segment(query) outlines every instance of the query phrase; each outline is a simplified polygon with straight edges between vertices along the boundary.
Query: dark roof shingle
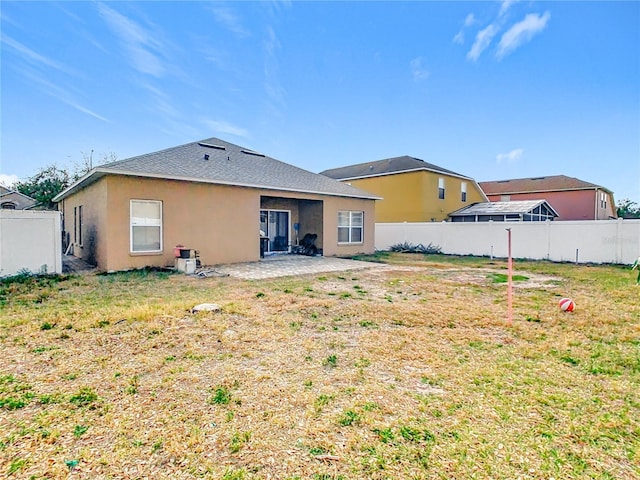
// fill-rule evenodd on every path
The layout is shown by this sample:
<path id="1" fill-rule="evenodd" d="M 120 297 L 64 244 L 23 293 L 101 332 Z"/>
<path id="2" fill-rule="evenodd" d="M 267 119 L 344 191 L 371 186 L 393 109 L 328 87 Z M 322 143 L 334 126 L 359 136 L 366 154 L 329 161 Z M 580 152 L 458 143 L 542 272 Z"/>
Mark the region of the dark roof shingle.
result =
<path id="1" fill-rule="evenodd" d="M 211 138 L 98 166 L 87 176 L 53 199 L 58 201 L 85 185 L 90 183 L 92 173 L 95 179 L 106 174 L 139 175 L 139 176 L 269 189 L 371 199 L 378 199 L 375 195 L 315 173 L 310 172 L 262 154 L 217 138 Z"/>
<path id="2" fill-rule="evenodd" d="M 532 193 L 554 191 L 596 189 L 601 189 L 611 193 L 608 189 L 598 185 L 575 178 L 562 175 L 557 175 L 553 176 L 545 176 L 528 178 L 493 181 L 479 182 L 480 188 L 488 195 L 510 194 L 523 193 Z"/>
<path id="3" fill-rule="evenodd" d="M 325 170 L 320 174 L 339 180 L 345 180 L 370 177 L 405 172 L 409 171 L 424 170 L 432 171 L 463 178 L 470 178 L 465 176 L 413 157 L 407 156 L 401 156 L 381 160 Z"/>

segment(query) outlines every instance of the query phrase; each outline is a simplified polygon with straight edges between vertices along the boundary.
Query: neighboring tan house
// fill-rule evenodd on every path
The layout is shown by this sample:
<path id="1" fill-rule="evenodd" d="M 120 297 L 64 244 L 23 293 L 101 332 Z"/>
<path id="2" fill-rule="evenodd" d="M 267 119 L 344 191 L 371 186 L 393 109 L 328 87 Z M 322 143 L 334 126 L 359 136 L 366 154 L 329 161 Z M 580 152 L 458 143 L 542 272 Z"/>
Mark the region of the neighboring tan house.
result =
<path id="1" fill-rule="evenodd" d="M 544 200 L 522 200 L 518 201 L 492 202 L 477 203 L 463 208 L 450 214 L 451 222 L 482 222 L 495 221 L 518 222 L 539 222 L 548 220 L 552 221 L 559 214 Z"/>
<path id="2" fill-rule="evenodd" d="M 616 209 L 612 192 L 606 188 L 575 178 L 562 175 L 550 176 L 482 182 L 478 182 L 490 201 L 537 200 L 546 200 L 555 210 L 558 214 L 557 220 L 604 220 L 617 218 Z"/>
<path id="3" fill-rule="evenodd" d="M 36 200 L 19 192 L 0 185 L 0 209 L 21 210 L 31 209 L 37 204 Z"/>
<path id="4" fill-rule="evenodd" d="M 446 220 L 449 213 L 476 202 L 484 202 L 488 199 L 473 179 L 410 156 L 403 156 L 322 171 L 321 174 L 383 197 L 383 200 L 376 202 L 376 223 L 396 222 L 425 222 Z"/>
<path id="5" fill-rule="evenodd" d="M 267 251 L 287 251 L 308 233 L 317 235 L 316 245 L 325 256 L 349 255 L 374 252 L 374 195 L 282 162 L 257 152 L 215 138 L 211 138 L 103 165 L 92 170 L 54 198 L 63 214 L 63 228 L 75 255 L 107 271 L 152 266 L 174 266 L 174 248 L 178 245 L 198 251 L 202 264 L 210 265 L 258 260 L 265 242 Z"/>

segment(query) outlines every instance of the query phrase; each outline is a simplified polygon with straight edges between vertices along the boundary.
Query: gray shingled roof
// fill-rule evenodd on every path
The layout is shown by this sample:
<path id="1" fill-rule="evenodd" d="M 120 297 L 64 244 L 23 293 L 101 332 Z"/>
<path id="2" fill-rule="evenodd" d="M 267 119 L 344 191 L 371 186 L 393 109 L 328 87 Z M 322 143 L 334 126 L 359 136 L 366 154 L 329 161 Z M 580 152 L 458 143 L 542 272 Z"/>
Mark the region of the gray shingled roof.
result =
<path id="1" fill-rule="evenodd" d="M 484 202 L 469 205 L 449 214 L 451 216 L 476 215 L 492 215 L 515 214 L 522 214 L 530 212 L 543 203 L 552 212 L 557 216 L 557 213 L 546 200 L 523 200 L 521 201 Z"/>
<path id="2" fill-rule="evenodd" d="M 471 180 L 470 178 L 460 174 L 426 162 L 418 158 L 407 156 L 402 156 L 375 161 L 326 170 L 320 173 L 331 178 L 342 180 L 346 180 L 385 175 L 409 171 L 424 170 L 442 173 Z"/>
<path id="3" fill-rule="evenodd" d="M 379 199 L 377 196 L 343 183 L 338 182 L 325 176 L 307 171 L 243 147 L 215 138 L 204 140 L 130 158 L 99 166 L 55 198 L 54 201 L 59 201 L 77 190 L 107 174 L 117 174 L 240 186 L 257 188 L 371 199 Z"/>

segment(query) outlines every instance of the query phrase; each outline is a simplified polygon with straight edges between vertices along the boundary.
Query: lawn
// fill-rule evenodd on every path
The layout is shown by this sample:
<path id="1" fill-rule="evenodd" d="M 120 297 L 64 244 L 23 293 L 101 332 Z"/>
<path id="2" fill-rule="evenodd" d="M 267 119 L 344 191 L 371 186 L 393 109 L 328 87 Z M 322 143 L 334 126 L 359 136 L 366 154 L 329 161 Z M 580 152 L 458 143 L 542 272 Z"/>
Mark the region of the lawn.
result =
<path id="1" fill-rule="evenodd" d="M 158 271 L 38 278 L 21 277 L 0 283 L 0 476 L 11 478 L 170 479 L 486 479 L 640 479 L 640 289 L 628 267 L 515 262 L 513 327 L 506 326 L 505 260 L 413 254 L 378 254 L 379 269 L 254 281 L 225 278 L 198 278 Z M 191 314 L 190 307 L 203 302 L 218 303 L 221 311 Z M 575 312 L 560 312 L 557 301 L 565 295 L 576 300 Z"/>

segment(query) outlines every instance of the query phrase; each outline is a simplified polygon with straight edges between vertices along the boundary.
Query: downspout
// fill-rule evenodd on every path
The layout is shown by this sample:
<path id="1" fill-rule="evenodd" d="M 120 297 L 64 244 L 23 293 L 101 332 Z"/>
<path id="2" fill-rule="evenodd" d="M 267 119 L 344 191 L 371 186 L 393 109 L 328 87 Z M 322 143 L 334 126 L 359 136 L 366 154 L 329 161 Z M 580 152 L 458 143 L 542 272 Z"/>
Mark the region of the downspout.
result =
<path id="1" fill-rule="evenodd" d="M 595 191 L 595 205 L 594 220 L 598 220 L 598 188 L 596 188 Z"/>

